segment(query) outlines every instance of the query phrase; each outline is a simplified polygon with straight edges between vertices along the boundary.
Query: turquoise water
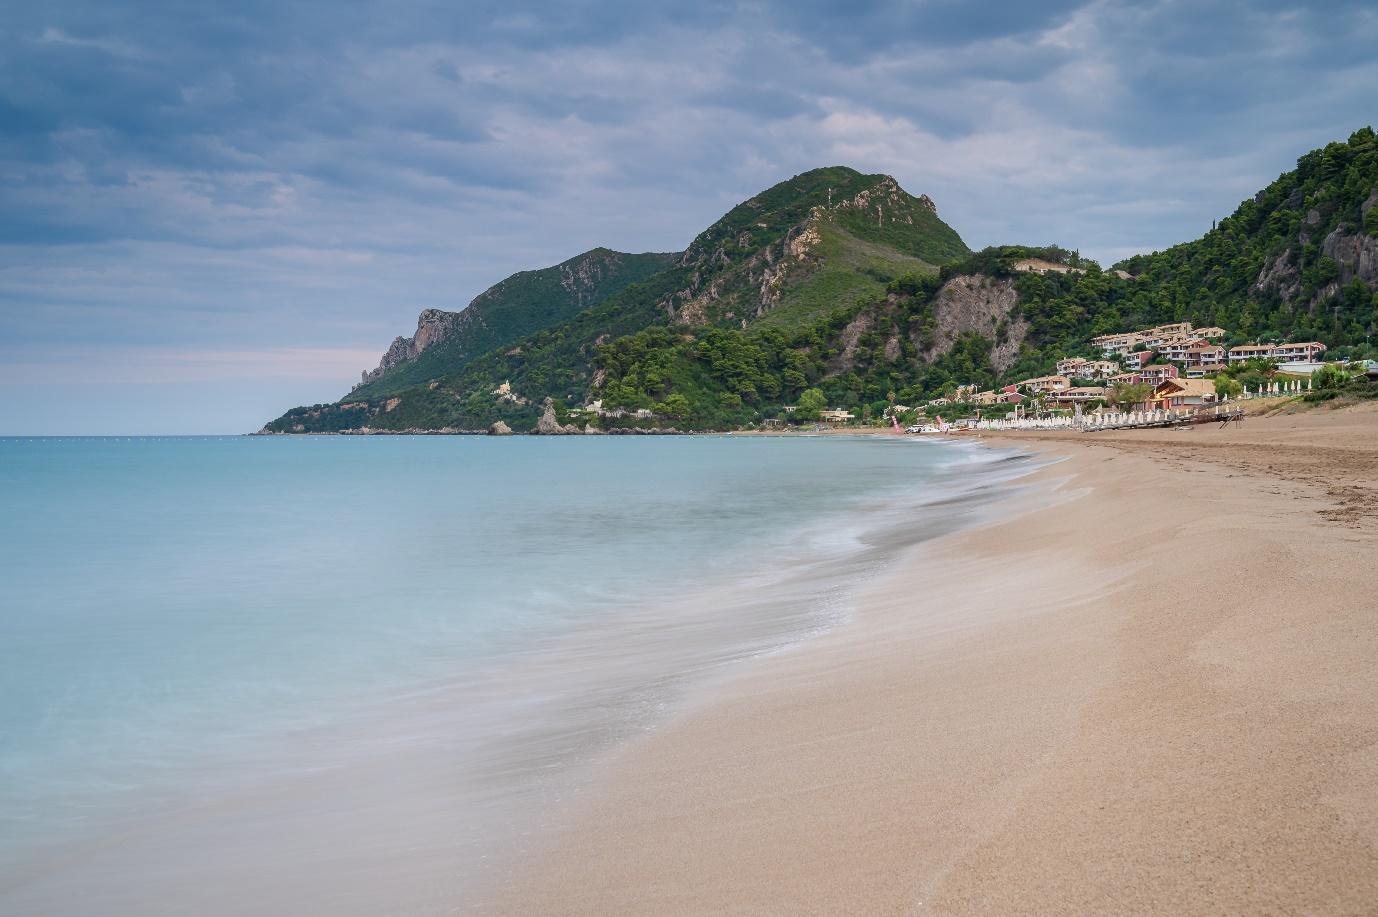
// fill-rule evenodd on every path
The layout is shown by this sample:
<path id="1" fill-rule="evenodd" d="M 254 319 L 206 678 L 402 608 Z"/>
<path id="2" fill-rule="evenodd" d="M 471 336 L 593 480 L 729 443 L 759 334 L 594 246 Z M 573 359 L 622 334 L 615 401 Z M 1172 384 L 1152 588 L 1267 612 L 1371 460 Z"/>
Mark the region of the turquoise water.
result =
<path id="1" fill-rule="evenodd" d="M 951 498 L 1001 478 L 1001 464 L 970 449 L 901 439 L 696 437 L 674 438 L 229 437 L 176 439 L 0 438 L 0 583 L 0 911 L 9 892 L 40 912 L 65 910 L 57 887 L 84 888 L 83 853 L 94 841 L 176 820 L 185 838 L 191 811 L 281 780 L 386 765 L 405 749 L 428 748 L 425 771 L 476 806 L 500 791 L 473 775 L 501 773 L 508 783 L 567 767 L 655 722 L 692 675 L 786 645 L 844 616 L 846 590 L 902 546 L 952 526 L 961 514 Z M 130 912 L 137 912 L 144 865 L 129 851 L 119 869 Z M 479 817 L 466 836 L 444 841 L 482 852 L 497 830 Z M 309 813 L 279 814 L 284 836 L 310 820 Z M 373 819 L 393 804 L 370 782 Z M 162 859 L 154 839 L 145 858 Z"/>

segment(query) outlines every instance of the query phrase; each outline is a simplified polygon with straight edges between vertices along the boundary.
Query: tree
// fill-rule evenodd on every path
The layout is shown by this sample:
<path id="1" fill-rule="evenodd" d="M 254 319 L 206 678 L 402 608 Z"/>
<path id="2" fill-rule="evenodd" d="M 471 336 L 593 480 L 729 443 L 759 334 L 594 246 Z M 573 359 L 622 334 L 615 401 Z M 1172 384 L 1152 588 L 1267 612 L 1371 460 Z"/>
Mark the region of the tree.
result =
<path id="1" fill-rule="evenodd" d="M 1128 410 L 1134 405 L 1146 401 L 1153 391 L 1153 387 L 1146 383 L 1126 383 L 1113 386 L 1107 393 L 1107 400 L 1122 410 Z"/>
<path id="2" fill-rule="evenodd" d="M 1312 377 L 1314 387 L 1322 390 L 1339 388 L 1349 380 L 1349 373 L 1341 367 L 1327 364 L 1316 371 Z"/>
<path id="3" fill-rule="evenodd" d="M 1237 380 L 1229 376 L 1224 375 L 1220 375 L 1215 378 L 1214 383 L 1217 396 L 1235 398 L 1241 395 L 1243 390 L 1243 385 Z"/>
<path id="4" fill-rule="evenodd" d="M 659 412 L 676 419 L 682 419 L 688 416 L 690 412 L 690 405 L 685 396 L 676 392 L 668 395 L 658 407 Z"/>
<path id="5" fill-rule="evenodd" d="M 821 411 L 827 408 L 827 399 L 823 392 L 815 387 L 803 392 L 800 396 L 795 414 L 796 418 L 803 421 L 817 421 L 820 417 Z"/>

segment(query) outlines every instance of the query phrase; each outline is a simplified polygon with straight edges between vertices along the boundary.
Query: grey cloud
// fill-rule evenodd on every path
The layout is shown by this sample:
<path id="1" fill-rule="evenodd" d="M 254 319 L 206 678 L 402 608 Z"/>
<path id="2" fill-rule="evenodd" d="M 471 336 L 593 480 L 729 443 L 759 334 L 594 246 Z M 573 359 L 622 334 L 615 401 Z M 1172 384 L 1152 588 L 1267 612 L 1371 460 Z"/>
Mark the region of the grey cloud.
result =
<path id="1" fill-rule="evenodd" d="M 831 162 L 895 174 L 914 193 L 927 192 L 970 244 L 1058 241 L 1105 260 L 1191 238 L 1311 147 L 1338 138 L 1371 119 L 1378 18 L 1363 3 L 1134 3 L 1112 0 L 1049 4 L 928 2 L 647 4 L 637 2 L 386 4 L 253 1 L 195 9 L 137 0 L 118 4 L 62 1 L 18 8 L 0 33 L 0 325 L 0 338 L 39 349 L 80 329 L 85 341 L 183 346 L 379 348 L 410 325 L 421 305 L 456 307 L 511 271 L 554 263 L 597 244 L 635 250 L 678 248 L 736 202 L 791 174 Z"/>

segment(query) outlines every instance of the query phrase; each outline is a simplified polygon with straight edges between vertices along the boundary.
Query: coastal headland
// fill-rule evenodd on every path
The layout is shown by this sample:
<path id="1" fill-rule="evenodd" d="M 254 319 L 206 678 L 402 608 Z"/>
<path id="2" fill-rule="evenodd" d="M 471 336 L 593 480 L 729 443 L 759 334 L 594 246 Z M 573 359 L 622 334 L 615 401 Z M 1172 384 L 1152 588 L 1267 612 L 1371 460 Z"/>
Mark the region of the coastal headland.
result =
<path id="1" fill-rule="evenodd" d="M 1030 477 L 1025 507 L 1001 521 L 924 544 L 865 590 L 849 623 L 792 651 L 764 659 L 611 762 L 605 777 L 559 816 L 564 828 L 520 863 L 478 912 L 587 914 L 1370 913 L 1378 906 L 1378 496 L 1378 412 L 1372 405 L 1183 430 L 1020 438 L 1029 448 L 1063 460 Z"/>

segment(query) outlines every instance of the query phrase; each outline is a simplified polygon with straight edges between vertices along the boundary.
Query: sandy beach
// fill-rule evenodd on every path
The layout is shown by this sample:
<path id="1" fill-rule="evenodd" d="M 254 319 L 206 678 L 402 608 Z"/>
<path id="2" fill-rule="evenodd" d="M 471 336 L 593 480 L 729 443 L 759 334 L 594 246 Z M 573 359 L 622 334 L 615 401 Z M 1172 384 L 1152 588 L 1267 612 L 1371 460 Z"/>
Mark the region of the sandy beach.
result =
<path id="1" fill-rule="evenodd" d="M 1017 516 L 925 544 L 864 590 L 850 622 L 790 652 L 759 660 L 717 693 L 617 756 L 602 779 L 556 820 L 564 827 L 521 862 L 480 912 L 520 914 L 1374 913 L 1378 904 L 1378 414 L 1372 407 L 1251 419 L 1229 428 L 1030 438 L 1024 444 L 1064 460 L 1037 473 Z"/>

